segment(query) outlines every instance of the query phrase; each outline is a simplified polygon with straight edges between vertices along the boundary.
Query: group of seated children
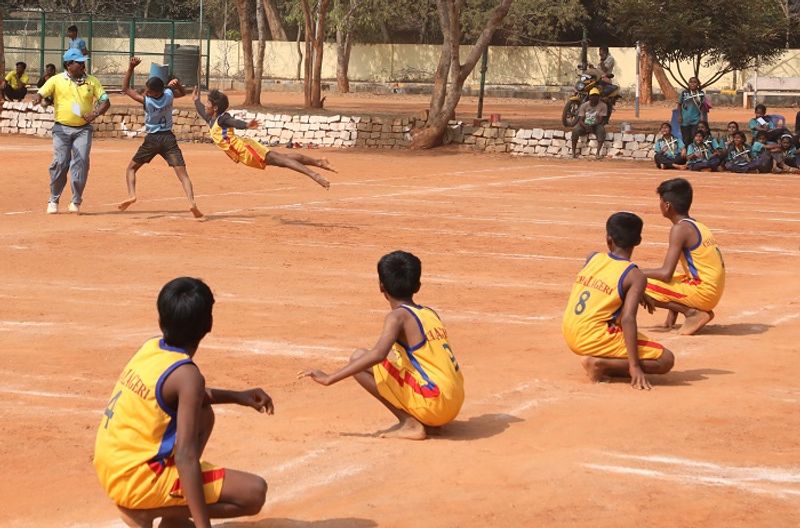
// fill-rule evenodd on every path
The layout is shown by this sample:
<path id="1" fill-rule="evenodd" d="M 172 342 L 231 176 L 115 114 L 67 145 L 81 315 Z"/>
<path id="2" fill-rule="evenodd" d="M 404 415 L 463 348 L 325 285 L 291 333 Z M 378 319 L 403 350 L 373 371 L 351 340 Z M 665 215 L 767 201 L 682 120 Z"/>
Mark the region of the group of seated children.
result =
<path id="1" fill-rule="evenodd" d="M 662 123 L 659 136 L 655 144 L 655 163 L 658 168 L 701 171 L 709 172 L 723 170 L 739 173 L 767 173 L 800 172 L 796 158 L 796 147 L 797 139 L 784 127 L 776 127 L 775 123 L 766 115 L 766 107 L 760 104 L 755 107 L 755 116 L 748 124 L 753 142 L 748 145 L 745 133 L 739 130 L 738 123 L 733 121 L 728 123 L 725 136 L 713 137 L 706 121 L 699 122 L 694 135 L 688 145 L 680 138 L 673 136 L 670 123 Z"/>
<path id="2" fill-rule="evenodd" d="M 725 267 L 714 236 L 707 227 L 689 215 L 694 192 L 689 182 L 681 177 L 661 182 L 657 189 L 660 211 L 672 224 L 667 252 L 660 268 L 641 269 L 631 261 L 634 248 L 641 243 L 643 223 L 640 217 L 630 212 L 616 212 L 606 221 L 606 240 L 608 252 L 591 253 L 576 277 L 563 317 L 562 331 L 568 346 L 576 354 L 582 356 L 582 363 L 591 381 L 599 381 L 610 376 L 629 376 L 634 389 L 650 389 L 646 374 L 664 374 L 670 371 L 675 361 L 671 352 L 638 331 L 637 312 L 640 303 L 651 312 L 657 307 L 668 309 L 668 314 L 663 329 L 669 330 L 674 327 L 679 313 L 686 317 L 679 333 L 693 335 L 712 320 L 725 286 Z M 685 273 L 675 273 L 679 261 Z"/>

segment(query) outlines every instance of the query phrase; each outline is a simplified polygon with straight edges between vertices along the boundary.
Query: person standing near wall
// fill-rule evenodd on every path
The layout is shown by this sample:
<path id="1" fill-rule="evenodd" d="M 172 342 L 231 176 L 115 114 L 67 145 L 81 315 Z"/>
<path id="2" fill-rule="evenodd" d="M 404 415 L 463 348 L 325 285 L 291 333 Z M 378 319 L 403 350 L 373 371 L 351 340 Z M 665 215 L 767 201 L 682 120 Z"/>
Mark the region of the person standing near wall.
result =
<path id="1" fill-rule="evenodd" d="M 79 51 L 82 55 L 87 56 L 89 55 L 89 51 L 84 40 L 78 36 L 78 29 L 76 25 L 73 25 L 67 28 L 66 36 L 68 37 L 68 49 L 75 49 Z"/>
<path id="2" fill-rule="evenodd" d="M 51 178 L 50 189 L 50 197 L 46 211 L 49 214 L 57 213 L 59 200 L 66 183 L 68 169 L 71 176 L 72 200 L 68 208 L 69 212 L 79 213 L 83 194 L 88 176 L 91 145 L 93 128 L 91 124 L 97 117 L 104 114 L 110 107 L 108 96 L 98 79 L 85 73 L 86 56 L 76 49 L 70 48 L 63 56 L 65 72 L 52 77 L 38 90 L 33 99 L 34 104 L 40 104 L 43 98 L 53 97 L 55 109 L 55 122 L 52 133 L 53 137 L 54 157 L 49 169 Z"/>

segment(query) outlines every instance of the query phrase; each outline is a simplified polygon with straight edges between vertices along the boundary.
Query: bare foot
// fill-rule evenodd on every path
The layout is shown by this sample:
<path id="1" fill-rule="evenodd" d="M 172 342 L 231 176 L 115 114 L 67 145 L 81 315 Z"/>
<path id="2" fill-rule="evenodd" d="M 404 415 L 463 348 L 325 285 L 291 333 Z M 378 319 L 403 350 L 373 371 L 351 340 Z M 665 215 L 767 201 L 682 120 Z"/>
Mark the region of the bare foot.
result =
<path id="1" fill-rule="evenodd" d="M 672 165 L 679 170 L 686 170 L 689 168 L 685 165 L 681 165 L 675 164 L 676 165 Z"/>
<path id="2" fill-rule="evenodd" d="M 314 174 L 310 176 L 313 180 L 326 189 L 330 189 L 330 183 L 327 179 L 316 173 L 314 173 Z"/>
<path id="3" fill-rule="evenodd" d="M 134 510 L 118 507 L 122 520 L 128 526 L 132 528 L 152 528 L 153 520 L 148 514 L 141 510 Z"/>
<path id="4" fill-rule="evenodd" d="M 381 438 L 396 438 L 414 440 L 424 440 L 426 437 L 425 427 L 418 421 L 410 417 L 399 423 L 397 427 L 390 428 L 390 429 L 380 435 Z"/>
<path id="5" fill-rule="evenodd" d="M 328 171 L 336 173 L 337 171 L 332 167 L 327 159 L 328 158 L 321 158 L 317 160 L 317 166 Z"/>
<path id="6" fill-rule="evenodd" d="M 598 365 L 598 359 L 591 356 L 585 356 L 581 358 L 581 363 L 587 374 L 591 382 L 596 383 L 607 381 L 609 379 L 603 374 L 603 370 Z"/>
<path id="7" fill-rule="evenodd" d="M 134 195 L 134 197 L 130 197 L 125 200 L 122 202 L 117 206 L 120 211 L 125 211 L 131 205 L 137 201 L 137 199 Z"/>
<path id="8" fill-rule="evenodd" d="M 195 206 L 192 206 L 190 209 L 191 213 L 193 214 L 194 218 L 199 218 L 203 217 L 203 213 Z"/>
<path id="9" fill-rule="evenodd" d="M 696 333 L 715 317 L 713 311 L 706 312 L 701 310 L 692 309 L 685 314 L 686 318 L 684 323 L 679 332 L 682 335 L 692 335 Z"/>

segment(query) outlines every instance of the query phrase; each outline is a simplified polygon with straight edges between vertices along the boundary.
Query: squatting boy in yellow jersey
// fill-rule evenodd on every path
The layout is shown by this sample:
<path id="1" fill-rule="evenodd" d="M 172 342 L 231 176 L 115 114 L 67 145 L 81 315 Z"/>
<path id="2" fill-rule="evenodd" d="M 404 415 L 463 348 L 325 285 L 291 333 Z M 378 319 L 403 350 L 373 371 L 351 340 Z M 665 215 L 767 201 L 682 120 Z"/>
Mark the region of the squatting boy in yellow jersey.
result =
<path id="1" fill-rule="evenodd" d="M 723 258 L 713 234 L 705 225 L 691 218 L 689 212 L 693 198 L 693 191 L 690 183 L 681 177 L 661 182 L 657 190 L 662 215 L 673 223 L 670 233 L 669 246 L 661 268 L 642 270 L 648 280 L 646 292 L 656 306 L 670 309 L 664 327 L 669 330 L 675 325 L 677 313 L 683 313 L 686 319 L 680 330 L 681 334 L 690 335 L 695 333 L 714 318 L 714 310 L 724 292 L 725 270 Z M 684 274 L 674 274 L 678 261 L 684 270 Z"/>
<path id="2" fill-rule="evenodd" d="M 671 352 L 638 331 L 636 316 L 638 305 L 642 301 L 647 280 L 631 259 L 633 248 L 641 243 L 642 220 L 633 213 L 619 212 L 609 217 L 606 224 L 608 253 L 593 253 L 576 277 L 563 317 L 562 331 L 569 348 L 576 354 L 583 356 L 582 363 L 590 379 L 596 382 L 607 376 L 631 376 L 631 386 L 638 389 L 651 389 L 645 374 L 663 374 L 669 372 L 675 361 Z"/>
<path id="3" fill-rule="evenodd" d="M 330 184 L 327 179 L 307 167 L 312 165 L 336 173 L 326 158 L 317 159 L 297 153 L 289 153 L 281 154 L 271 150 L 254 139 L 236 135 L 235 129 L 253 129 L 258 128 L 259 122 L 253 118 L 249 123 L 233 118 L 227 111 L 230 102 L 225 94 L 217 90 L 211 90 L 208 94 L 208 99 L 205 106 L 200 100 L 199 86 L 194 89 L 193 96 L 196 111 L 210 126 L 210 136 L 215 145 L 221 149 L 236 163 L 240 163 L 258 169 L 263 169 L 268 165 L 288 168 L 306 175 L 325 188 L 329 188 Z"/>
<path id="4" fill-rule="evenodd" d="M 378 263 L 380 289 L 392 308 L 385 320 L 383 331 L 376 345 L 370 350 L 356 349 L 347 365 L 330 375 L 318 370 L 308 370 L 300 373 L 298 377 L 309 377 L 323 385 L 330 385 L 350 376 L 391 411 L 398 420 L 398 424 L 381 433 L 381 437 L 394 437 L 420 440 L 426 438 L 426 426 L 441 426 L 455 419 L 462 406 L 464 398 L 464 385 L 463 376 L 449 343 L 446 329 L 435 311 L 414 303 L 413 296 L 420 288 L 421 262 L 415 255 L 402 251 L 396 251 L 383 256 Z"/>
<path id="5" fill-rule="evenodd" d="M 206 388 L 203 377 L 192 359 L 202 338 L 211 330 L 213 296 L 208 286 L 198 279 L 182 277 L 166 283 L 158 297 L 159 323 L 164 336 L 149 339 L 128 362 L 117 381 L 101 420 L 96 439 L 93 463 L 102 486 L 118 507 L 125 522 L 130 526 L 150 527 L 156 518 L 192 519 L 195 526 L 210 527 L 209 518 L 253 515 L 259 512 L 265 500 L 266 482 L 259 476 L 219 467 L 199 461 L 215 423 L 211 404 L 234 403 L 272 414 L 274 409 L 270 397 L 259 388 L 239 392 Z"/>

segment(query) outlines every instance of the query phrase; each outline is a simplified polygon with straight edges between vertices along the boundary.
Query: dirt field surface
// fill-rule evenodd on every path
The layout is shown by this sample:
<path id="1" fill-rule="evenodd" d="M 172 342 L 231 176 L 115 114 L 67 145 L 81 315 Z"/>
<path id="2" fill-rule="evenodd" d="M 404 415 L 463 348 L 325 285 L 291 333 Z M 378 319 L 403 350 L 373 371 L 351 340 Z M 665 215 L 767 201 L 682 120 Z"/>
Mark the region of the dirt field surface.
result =
<path id="1" fill-rule="evenodd" d="M 656 171 L 651 163 L 543 160 L 437 151 L 303 151 L 328 157 L 337 169 L 328 192 L 306 178 L 282 169 L 253 170 L 233 164 L 211 144 L 185 144 L 183 149 L 205 221 L 192 219 L 175 177 L 161 159 L 139 171 L 139 201 L 122 214 L 113 205 L 125 197 L 124 169 L 139 142 L 96 140 L 82 215 L 46 215 L 50 140 L 6 136 L 0 145 L 5 188 L 0 198 L 0 374 L 0 453 L 5 477 L 0 480 L 0 526 L 120 527 L 115 508 L 100 489 L 90 462 L 96 430 L 120 369 L 145 339 L 158 333 L 155 299 L 162 284 L 179 275 L 201 276 L 216 294 L 214 327 L 195 357 L 210 386 L 239 389 L 260 385 L 274 397 L 276 414 L 269 417 L 238 407 L 218 407 L 216 426 L 204 459 L 262 475 L 270 484 L 266 507 L 256 518 L 217 523 L 229 527 L 320 528 L 508 526 L 618 527 L 622 526 L 787 527 L 800 525 L 800 394 L 797 338 L 800 333 L 800 179 L 795 175 L 685 174 L 695 186 L 694 216 L 714 229 L 728 268 L 727 287 L 715 319 L 699 336 L 649 331 L 665 314 L 639 315 L 642 329 L 676 353 L 675 371 L 653 379 L 653 391 L 635 392 L 624 382 L 591 385 L 561 336 L 561 318 L 572 281 L 589 251 L 604 250 L 604 223 L 611 211 L 633 210 L 645 218 L 644 242 L 633 258 L 645 267 L 662 263 L 670 224 L 659 215 L 655 186 L 677 172 Z M 330 371 L 344 364 L 352 349 L 374 345 L 388 306 L 379 292 L 375 264 L 382 254 L 402 247 L 423 260 L 423 285 L 416 301 L 436 308 L 448 327 L 451 344 L 465 374 L 467 399 L 458 419 L 425 442 L 377 439 L 369 434 L 392 424 L 392 417 L 350 379 L 328 388 L 294 377 L 300 369 L 315 367 Z"/>
<path id="2" fill-rule="evenodd" d="M 324 110 L 303 110 L 303 93 L 285 92 L 265 92 L 261 94 L 262 112 L 359 115 L 365 114 L 404 117 L 414 116 L 428 108 L 430 97 L 425 95 L 381 94 L 356 93 L 350 94 L 325 93 Z M 502 120 L 516 127 L 535 127 L 562 128 L 561 117 L 564 100 L 544 100 L 486 97 L 484 105 L 483 117 L 488 119 L 491 114 L 499 114 Z M 628 122 L 634 131 L 656 133 L 661 122 L 670 120 L 672 110 L 677 106 L 673 103 L 661 102 L 641 107 L 639 119 L 635 117 L 634 107 L 632 101 L 621 101 L 617 105 L 608 131 L 619 132 L 622 122 Z M 754 116 L 753 110 L 736 107 L 715 107 L 709 114 L 709 121 L 713 129 L 723 131 L 729 121 L 737 121 L 742 129 L 746 130 L 748 120 Z M 478 97 L 463 96 L 459 105 L 456 118 L 470 123 L 477 114 Z M 793 131 L 798 108 L 769 108 L 767 113 L 783 115 L 789 128 Z M 243 92 L 226 92 L 229 96 L 231 108 L 240 107 L 245 98 Z M 133 105 L 129 98 L 120 94 L 111 95 L 112 105 Z M 175 101 L 177 107 L 193 107 L 192 97 L 188 96 Z"/>

